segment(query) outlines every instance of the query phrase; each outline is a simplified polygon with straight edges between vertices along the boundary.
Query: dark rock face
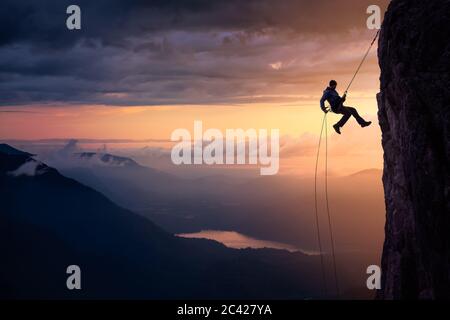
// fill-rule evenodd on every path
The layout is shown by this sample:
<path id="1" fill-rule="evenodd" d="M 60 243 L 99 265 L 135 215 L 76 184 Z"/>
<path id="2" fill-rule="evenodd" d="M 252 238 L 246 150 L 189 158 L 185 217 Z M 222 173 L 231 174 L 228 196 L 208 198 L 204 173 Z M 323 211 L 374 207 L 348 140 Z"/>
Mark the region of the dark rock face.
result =
<path id="1" fill-rule="evenodd" d="M 381 70 L 381 91 L 378 96 L 379 120 L 383 135 L 382 142 L 384 150 L 384 183 L 387 218 L 385 230 L 386 234 L 382 260 L 382 288 L 378 294 L 380 299 L 450 299 L 450 182 L 449 173 L 450 133 L 450 0 L 393 0 L 386 14 L 379 41 L 379 59 Z"/>

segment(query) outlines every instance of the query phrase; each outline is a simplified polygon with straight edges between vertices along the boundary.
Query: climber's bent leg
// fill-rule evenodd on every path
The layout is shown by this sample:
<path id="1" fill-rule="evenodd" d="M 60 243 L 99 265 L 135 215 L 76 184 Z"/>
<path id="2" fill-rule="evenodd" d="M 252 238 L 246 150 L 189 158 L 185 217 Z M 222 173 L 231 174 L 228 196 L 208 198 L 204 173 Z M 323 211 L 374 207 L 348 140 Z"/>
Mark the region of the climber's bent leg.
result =
<path id="1" fill-rule="evenodd" d="M 338 127 L 343 127 L 352 115 L 358 123 L 360 125 L 363 127 L 370 125 L 371 123 L 364 120 L 358 113 L 356 109 L 352 107 L 342 106 L 335 110 L 333 111 L 338 114 L 343 114 L 343 116 L 339 122 L 334 125 Z"/>
<path id="2" fill-rule="evenodd" d="M 343 116 L 340 120 L 340 121 L 335 124 L 336 127 L 343 127 L 352 115 L 350 111 L 349 111 L 347 107 L 341 106 L 340 108 L 334 111 L 335 113 L 339 114 L 343 114 Z"/>
<path id="3" fill-rule="evenodd" d="M 366 124 L 366 121 L 360 116 L 355 108 L 351 107 L 347 107 L 343 106 L 343 108 L 346 108 L 354 118 L 355 118 L 358 123 L 358 124 L 362 126 L 362 125 Z"/>

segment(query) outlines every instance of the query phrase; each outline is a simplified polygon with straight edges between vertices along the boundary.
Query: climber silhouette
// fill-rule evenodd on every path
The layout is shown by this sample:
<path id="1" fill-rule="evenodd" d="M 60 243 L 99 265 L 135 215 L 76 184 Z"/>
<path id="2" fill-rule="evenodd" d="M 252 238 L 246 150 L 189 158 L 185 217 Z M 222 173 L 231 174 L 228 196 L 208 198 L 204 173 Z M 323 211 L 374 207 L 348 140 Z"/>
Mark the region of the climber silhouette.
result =
<path id="1" fill-rule="evenodd" d="M 346 99 L 346 94 L 343 95 L 343 97 L 340 97 L 336 90 L 337 83 L 334 79 L 329 82 L 329 87 L 326 88 L 320 101 L 320 108 L 326 113 L 330 111 L 325 107 L 325 100 L 329 103 L 333 112 L 338 114 L 342 114 L 344 116 L 337 123 L 333 125 L 334 130 L 339 134 L 341 134 L 340 130 L 345 124 L 352 115 L 361 127 L 365 127 L 369 126 L 373 122 L 369 121 L 366 121 L 360 116 L 355 108 L 342 105 Z"/>

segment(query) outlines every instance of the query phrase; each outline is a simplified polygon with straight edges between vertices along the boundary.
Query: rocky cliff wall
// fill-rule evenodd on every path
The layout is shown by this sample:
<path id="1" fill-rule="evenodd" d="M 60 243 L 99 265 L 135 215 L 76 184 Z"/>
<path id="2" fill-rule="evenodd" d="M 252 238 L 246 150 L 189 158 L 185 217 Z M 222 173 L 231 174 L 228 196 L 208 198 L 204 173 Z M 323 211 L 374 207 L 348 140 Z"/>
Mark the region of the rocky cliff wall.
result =
<path id="1" fill-rule="evenodd" d="M 450 143 L 450 0 L 393 0 L 385 16 L 380 36 L 378 53 L 381 70 L 381 90 L 378 96 L 379 120 L 382 131 L 382 142 L 384 150 L 384 173 L 383 178 L 387 215 L 385 231 L 386 235 L 382 259 L 382 288 L 377 296 L 382 299 L 450 298 L 450 190 L 449 165 Z"/>

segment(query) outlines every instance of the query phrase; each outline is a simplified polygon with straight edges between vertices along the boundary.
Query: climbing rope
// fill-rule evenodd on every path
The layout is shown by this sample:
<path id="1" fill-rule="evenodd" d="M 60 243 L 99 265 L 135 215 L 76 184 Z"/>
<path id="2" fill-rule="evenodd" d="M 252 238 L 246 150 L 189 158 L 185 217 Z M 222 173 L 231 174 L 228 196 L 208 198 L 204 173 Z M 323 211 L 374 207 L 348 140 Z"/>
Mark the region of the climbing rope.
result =
<path id="1" fill-rule="evenodd" d="M 315 171 L 315 178 L 314 182 L 315 194 L 315 211 L 316 227 L 317 237 L 319 249 L 319 253 L 321 262 L 322 278 L 323 292 L 325 296 L 327 295 L 327 291 L 326 276 L 325 267 L 323 257 L 322 243 L 321 241 L 319 221 L 318 211 L 317 190 L 317 174 L 319 157 L 322 135 L 324 126 L 326 118 L 326 113 L 325 113 L 323 118 L 322 123 L 319 140 L 319 144 L 317 152 Z"/>
<path id="2" fill-rule="evenodd" d="M 328 222 L 328 229 L 330 237 L 332 257 L 333 266 L 335 282 L 335 288 L 337 297 L 339 298 L 340 294 L 335 251 L 333 232 L 328 195 L 328 145 L 327 122 L 327 111 L 324 115 L 321 128 L 318 147 L 316 160 L 314 184 L 315 194 L 315 216 L 317 236 L 321 261 L 321 265 L 324 291 L 325 295 L 327 295 L 327 290 L 325 266 L 323 257 L 322 244 L 320 233 L 317 194 L 317 183 L 318 163 L 323 132 L 325 126 L 325 189 L 326 207 Z M 344 94 L 347 94 L 351 86 L 365 61 L 372 47 L 379 35 L 380 30 L 378 30 L 370 45 L 346 89 Z M 332 111 L 330 107 L 328 111 Z"/>
<path id="3" fill-rule="evenodd" d="M 363 58 L 360 63 L 357 69 L 352 78 L 345 91 L 344 94 L 347 94 L 353 82 L 360 70 L 368 55 L 372 47 L 376 40 L 379 35 L 381 29 L 379 29 L 376 34 L 371 43 Z"/>
<path id="4" fill-rule="evenodd" d="M 325 184 L 326 206 L 329 232 L 330 236 L 332 257 L 334 274 L 335 282 L 335 287 L 337 298 L 340 294 L 337 270 L 335 250 L 332 224 L 329 204 L 328 193 L 328 150 L 327 117 L 327 113 L 325 113 L 322 122 L 320 133 L 319 142 L 316 159 L 315 174 L 314 182 L 315 196 L 315 217 L 317 236 L 318 243 L 320 255 L 322 274 L 323 288 L 326 297 L 328 294 L 326 279 L 325 265 L 323 257 L 322 242 L 320 234 L 320 229 L 318 209 L 317 190 L 317 183 L 318 165 L 322 138 L 324 129 L 325 127 Z"/>
<path id="5" fill-rule="evenodd" d="M 335 252 L 334 242 L 333 231 L 330 212 L 329 206 L 328 191 L 328 145 L 327 122 L 327 114 L 325 114 L 325 146 L 326 144 L 325 151 L 325 184 L 326 206 L 328 220 L 328 223 L 332 253 L 335 282 L 335 285 L 337 297 L 341 296 L 340 295 L 337 270 Z"/>

